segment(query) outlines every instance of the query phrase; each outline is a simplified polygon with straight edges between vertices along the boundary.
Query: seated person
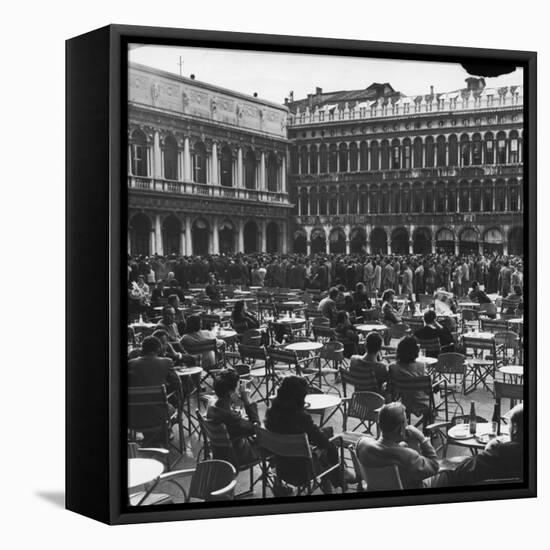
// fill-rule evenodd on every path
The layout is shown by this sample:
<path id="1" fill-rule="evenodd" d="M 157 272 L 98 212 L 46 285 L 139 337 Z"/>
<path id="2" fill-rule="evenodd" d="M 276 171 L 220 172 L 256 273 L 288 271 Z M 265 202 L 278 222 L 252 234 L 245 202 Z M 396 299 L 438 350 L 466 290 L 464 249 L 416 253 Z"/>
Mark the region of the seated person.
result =
<path id="1" fill-rule="evenodd" d="M 237 395 L 237 387 L 240 381 L 239 376 L 233 369 L 222 370 L 214 379 L 214 389 L 217 399 L 207 407 L 206 418 L 217 424 L 224 424 L 231 440 L 233 451 L 220 447 L 213 447 L 214 459 L 230 461 L 236 468 L 254 461 L 258 458 L 257 450 L 252 446 L 248 437 L 254 435 L 254 424 L 260 423 L 256 404 L 251 404 L 249 400 L 249 391 L 240 387 Z M 234 408 L 234 402 L 239 399 L 242 403 L 248 419 L 244 418 L 240 412 Z"/>
<path id="2" fill-rule="evenodd" d="M 282 380 L 277 392 L 277 397 L 273 400 L 272 405 L 267 411 L 265 425 L 268 430 L 281 434 L 307 434 L 310 444 L 315 446 L 319 449 L 314 455 L 314 463 L 315 471 L 320 473 L 339 462 L 338 448 L 329 440 L 327 432 L 332 429 L 324 430 L 315 425 L 311 417 L 305 408 L 305 398 L 308 392 L 308 385 L 306 379 L 293 375 L 289 375 Z M 304 482 L 307 471 L 304 463 L 305 459 L 292 457 L 277 457 L 275 462 L 278 480 L 294 485 L 300 485 Z M 331 484 L 338 487 L 341 483 L 339 469 L 336 469 L 327 476 L 331 483 L 325 483 L 324 488 L 325 492 L 332 492 Z M 346 477 L 353 478 L 348 472 Z"/>
<path id="3" fill-rule="evenodd" d="M 523 303 L 522 289 L 520 285 L 515 285 L 512 292 L 506 296 L 506 300 L 518 303 L 518 309 Z M 514 314 L 516 309 L 512 307 L 506 310 L 504 314 Z"/>
<path id="4" fill-rule="evenodd" d="M 393 402 L 385 405 L 380 409 L 378 423 L 381 434 L 378 439 L 368 436 L 362 437 L 357 445 L 357 458 L 365 468 L 378 468 L 393 465 L 397 465 L 404 489 L 422 488 L 422 481 L 438 473 L 439 465 L 436 452 L 430 441 L 420 430 L 407 424 L 405 407 L 400 402 Z"/>
<path id="5" fill-rule="evenodd" d="M 383 304 L 381 310 L 381 319 L 384 324 L 390 327 L 390 326 L 401 323 L 402 321 L 401 315 L 397 312 L 394 306 L 394 301 L 395 291 L 391 289 L 388 289 L 384 291 L 382 298 Z"/>
<path id="6" fill-rule="evenodd" d="M 318 307 L 318 311 L 322 313 L 323 316 L 329 319 L 330 325 L 332 327 L 334 327 L 336 323 L 337 311 L 336 302 L 339 292 L 337 288 L 334 287 L 330 289 L 328 296 L 322 299 L 319 303 Z"/>
<path id="7" fill-rule="evenodd" d="M 365 344 L 366 352 L 364 355 L 353 355 L 351 358 L 349 371 L 351 376 L 359 381 L 364 377 L 366 373 L 371 372 L 375 374 L 379 392 L 383 392 L 388 379 L 388 365 L 381 360 L 381 352 L 383 341 L 381 335 L 377 332 L 371 332 L 367 335 Z M 371 387 L 362 388 L 360 384 L 355 386 L 355 391 L 371 391 Z"/>
<path id="8" fill-rule="evenodd" d="M 221 290 L 219 285 L 214 274 L 210 272 L 208 282 L 205 288 L 205 292 L 208 297 L 213 301 L 219 302 L 221 299 Z"/>
<path id="9" fill-rule="evenodd" d="M 213 331 L 205 330 L 201 330 L 201 317 L 198 315 L 192 315 L 187 319 L 186 333 L 181 337 L 180 344 L 183 349 L 191 354 L 193 345 L 201 344 L 209 340 L 215 340 L 217 347 L 221 347 L 225 346 L 225 342 L 221 339 L 217 339 Z M 213 351 L 206 351 L 202 353 L 202 360 L 200 365 L 204 370 L 209 370 L 216 366 L 216 353 Z"/>
<path id="10" fill-rule="evenodd" d="M 366 287 L 363 282 L 358 282 L 355 287 L 355 290 L 352 295 L 353 303 L 354 308 L 356 317 L 358 318 L 363 316 L 363 310 L 368 309 L 372 309 L 372 305 L 371 301 L 368 296 L 367 292 Z"/>
<path id="11" fill-rule="evenodd" d="M 512 409 L 510 416 L 510 442 L 503 442 L 496 438 L 490 441 L 483 451 L 463 461 L 454 471 L 449 474 L 448 486 L 477 485 L 486 480 L 518 478 L 523 481 L 523 458 L 524 454 L 523 439 L 523 404 L 519 404 Z"/>
<path id="12" fill-rule="evenodd" d="M 165 292 L 169 295 L 175 294 L 178 296 L 179 300 L 183 302 L 185 298 L 184 293 L 177 280 L 178 279 L 171 279 L 169 283 L 169 287 Z"/>
<path id="13" fill-rule="evenodd" d="M 162 345 L 159 339 L 153 336 L 148 336 L 142 341 L 141 356 L 130 360 L 128 364 L 129 368 L 129 379 L 131 387 L 144 386 L 177 385 L 179 379 L 173 370 L 174 364 L 172 359 L 160 356 L 162 349 Z"/>
<path id="14" fill-rule="evenodd" d="M 434 310 L 428 309 L 423 313 L 424 326 L 416 331 L 413 335 L 419 340 L 439 340 L 441 353 L 450 352 L 455 351 L 455 343 L 452 335 L 448 328 L 445 327 L 438 323 L 436 314 Z M 437 357 L 438 355 L 437 351 L 429 350 L 425 355 L 432 357 Z"/>
<path id="15" fill-rule="evenodd" d="M 359 339 L 357 332 L 351 322 L 347 311 L 339 311 L 337 314 L 335 330 L 334 329 L 337 340 L 344 342 L 344 356 L 347 358 L 351 357 L 353 353 L 356 353 Z"/>
<path id="16" fill-rule="evenodd" d="M 493 302 L 486 293 L 479 288 L 479 283 L 476 281 L 472 281 L 472 288 L 468 295 L 469 299 L 480 304 L 491 303 Z"/>
<path id="17" fill-rule="evenodd" d="M 261 325 L 254 315 L 247 311 L 246 301 L 238 300 L 234 305 L 231 315 L 231 322 L 234 329 L 237 333 L 242 334 L 248 330 L 253 329 L 258 329 Z"/>
<path id="18" fill-rule="evenodd" d="M 165 296 L 163 286 L 164 286 L 162 281 L 157 281 L 157 282 L 151 293 L 151 305 L 156 305 L 160 301 L 165 298 Z"/>
<path id="19" fill-rule="evenodd" d="M 160 330 L 166 333 L 169 342 L 174 344 L 178 344 L 181 338 L 178 326 L 175 321 L 175 311 L 172 306 L 167 304 L 167 305 L 163 307 L 162 314 L 162 318 L 157 324 L 154 330 Z"/>
<path id="20" fill-rule="evenodd" d="M 414 336 L 406 336 L 402 338 L 397 347 L 396 354 L 396 362 L 389 365 L 390 379 L 394 378 L 397 379 L 424 376 L 426 375 L 424 363 L 416 362 L 419 352 L 419 346 Z M 426 414 L 429 404 L 429 397 L 425 392 L 413 390 L 400 395 L 405 406 L 413 413 L 417 416 L 422 416 Z"/>
<path id="21" fill-rule="evenodd" d="M 175 350 L 173 345 L 169 341 L 167 333 L 162 330 L 155 330 L 152 335 L 160 340 L 161 344 L 161 350 L 158 357 L 166 357 L 171 359 L 176 364 L 184 364 L 188 366 L 192 366 L 195 364 L 195 360 L 193 356 Z"/>

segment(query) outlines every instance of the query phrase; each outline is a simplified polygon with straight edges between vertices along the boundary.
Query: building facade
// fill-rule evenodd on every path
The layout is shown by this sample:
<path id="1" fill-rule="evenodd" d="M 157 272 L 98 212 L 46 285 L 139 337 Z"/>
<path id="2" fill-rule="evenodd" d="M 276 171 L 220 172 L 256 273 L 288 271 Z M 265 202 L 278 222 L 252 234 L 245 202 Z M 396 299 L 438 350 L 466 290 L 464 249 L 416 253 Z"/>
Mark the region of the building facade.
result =
<path id="1" fill-rule="evenodd" d="M 288 112 L 286 107 L 201 82 L 132 63 L 129 70 L 128 85 L 128 249 L 130 254 L 195 254 L 268 251 L 287 253 L 290 206 L 287 185 L 287 164 L 288 144 L 286 127 Z"/>
<path id="2" fill-rule="evenodd" d="M 371 253 L 498 252 L 514 254 L 523 252 L 523 90 L 521 86 L 486 88 L 484 79 L 468 78 L 464 89 L 448 93 L 431 93 L 408 98 L 387 84 L 374 84 L 363 90 L 324 93 L 321 89 L 301 100 L 285 100 L 289 109 L 288 136 L 291 141 L 289 179 L 293 212 L 291 227 L 293 250 L 304 253 L 325 252 L 345 253 L 365 251 Z"/>

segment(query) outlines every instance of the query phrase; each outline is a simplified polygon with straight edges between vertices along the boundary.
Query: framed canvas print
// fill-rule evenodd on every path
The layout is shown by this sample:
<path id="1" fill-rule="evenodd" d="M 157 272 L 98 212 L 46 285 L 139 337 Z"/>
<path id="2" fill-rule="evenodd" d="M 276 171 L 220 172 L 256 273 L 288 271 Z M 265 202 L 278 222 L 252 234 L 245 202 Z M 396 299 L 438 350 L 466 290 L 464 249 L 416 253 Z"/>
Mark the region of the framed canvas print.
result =
<path id="1" fill-rule="evenodd" d="M 536 495 L 536 215 L 536 53 L 527 52 L 124 26 L 110 26 L 67 41 L 67 508 L 111 524 L 526 497 Z"/>

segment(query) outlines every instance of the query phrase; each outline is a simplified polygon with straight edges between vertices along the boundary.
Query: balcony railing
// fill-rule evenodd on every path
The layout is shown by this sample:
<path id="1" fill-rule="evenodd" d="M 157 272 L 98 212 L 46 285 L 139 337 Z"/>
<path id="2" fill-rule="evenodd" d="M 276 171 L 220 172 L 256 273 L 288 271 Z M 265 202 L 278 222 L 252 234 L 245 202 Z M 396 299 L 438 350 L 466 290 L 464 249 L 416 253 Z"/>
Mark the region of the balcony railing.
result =
<path id="1" fill-rule="evenodd" d="M 329 225 L 334 226 L 371 224 L 388 226 L 403 223 L 410 223 L 416 225 L 436 225 L 442 223 L 461 223 L 481 224 L 494 223 L 495 219 L 500 223 L 510 222 L 519 223 L 523 216 L 523 211 L 493 211 L 491 212 L 433 212 L 411 213 L 384 213 L 352 214 L 310 215 L 293 215 L 292 219 L 298 225 Z"/>
<path id="2" fill-rule="evenodd" d="M 201 184 L 193 182 L 183 182 L 177 181 L 134 176 L 128 176 L 128 188 L 138 190 L 180 195 L 195 195 L 213 198 L 262 202 L 289 205 L 288 194 L 263 190 L 256 190 L 207 184 Z"/>
<path id="3" fill-rule="evenodd" d="M 394 104 L 389 103 L 369 108 L 358 108 L 329 111 L 302 112 L 295 114 L 291 114 L 288 118 L 288 127 L 315 124 L 325 124 L 331 122 L 376 119 L 394 117 L 413 117 L 417 115 L 454 112 L 452 113 L 475 111 L 500 110 L 516 108 L 520 110 L 523 106 L 523 94 L 517 94 L 509 94 L 497 97 L 489 96 L 477 99 L 472 96 L 454 101 L 447 99 L 443 101 L 423 101 L 419 103 L 409 102 L 398 102 Z"/>
<path id="4" fill-rule="evenodd" d="M 290 174 L 291 180 L 296 183 L 316 183 L 355 182 L 374 181 L 378 182 L 399 180 L 432 179 L 456 177 L 461 178 L 476 178 L 504 176 L 509 177 L 523 177 L 523 163 L 514 163 L 516 164 L 482 165 L 455 167 L 442 167 L 399 169 L 390 169 L 373 171 L 339 172 L 316 174 Z"/>

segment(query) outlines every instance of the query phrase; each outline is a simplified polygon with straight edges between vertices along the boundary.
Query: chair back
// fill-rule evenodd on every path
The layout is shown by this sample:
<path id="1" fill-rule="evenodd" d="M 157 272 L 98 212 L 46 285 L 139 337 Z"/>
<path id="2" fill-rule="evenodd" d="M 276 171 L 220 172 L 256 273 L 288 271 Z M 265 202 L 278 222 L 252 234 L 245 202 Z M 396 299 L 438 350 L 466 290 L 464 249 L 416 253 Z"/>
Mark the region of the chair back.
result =
<path id="1" fill-rule="evenodd" d="M 289 458 L 289 457 L 298 458 L 303 458 L 311 460 L 312 456 L 307 434 L 279 434 L 260 427 L 256 425 L 255 430 L 258 447 L 264 449 L 275 456 Z"/>
<path id="2" fill-rule="evenodd" d="M 411 329 L 413 333 L 417 330 L 423 328 L 424 324 L 422 318 L 402 318 L 403 322 L 404 323 Z"/>
<path id="3" fill-rule="evenodd" d="M 389 335 L 391 339 L 400 339 L 407 335 L 410 331 L 410 328 L 406 324 L 402 323 L 392 325 L 389 329 Z"/>
<path id="4" fill-rule="evenodd" d="M 348 395 L 347 387 L 350 386 L 354 388 L 354 391 L 367 392 L 378 392 L 378 383 L 374 372 L 370 370 L 366 370 L 359 375 L 353 377 L 347 368 L 340 367 L 339 371 L 341 377 L 344 396 Z"/>
<path id="5" fill-rule="evenodd" d="M 503 320 L 481 319 L 481 330 L 485 332 L 491 332 L 495 333 L 500 332 L 507 331 L 508 327 L 507 321 Z"/>
<path id="6" fill-rule="evenodd" d="M 249 346 L 261 346 L 262 336 L 261 332 L 256 329 L 249 329 L 244 332 L 241 337 L 241 344 Z"/>
<path id="7" fill-rule="evenodd" d="M 516 401 L 523 401 L 524 397 L 524 390 L 523 385 L 519 384 L 509 383 L 494 381 L 494 389 L 495 399 L 500 408 L 502 399 L 510 399 L 510 404 L 512 408 L 514 406 Z"/>
<path id="8" fill-rule="evenodd" d="M 323 315 L 321 311 L 315 310 L 317 309 L 308 308 L 305 312 L 306 317 L 309 321 L 311 319 L 324 318 L 326 319 Z"/>
<path id="9" fill-rule="evenodd" d="M 238 374 L 240 378 L 248 379 L 250 375 L 251 368 L 250 365 L 245 364 L 241 363 L 239 363 L 232 366 L 233 370 Z"/>
<path id="10" fill-rule="evenodd" d="M 463 346 L 466 348 L 470 348 L 474 350 L 486 350 L 491 351 L 494 355 L 496 351 L 495 341 L 491 339 L 479 338 L 469 336 L 465 334 L 462 339 Z"/>
<path id="11" fill-rule="evenodd" d="M 377 468 L 366 466 L 358 459 L 356 451 L 352 446 L 350 452 L 356 473 L 359 474 L 360 480 L 358 480 L 362 487 L 368 491 L 395 490 L 402 490 L 403 486 L 397 466 L 393 464 L 385 467 L 377 467 Z"/>
<path id="12" fill-rule="evenodd" d="M 239 344 L 239 352 L 241 356 L 241 360 L 245 363 L 254 363 L 257 361 L 267 361 L 267 355 L 266 350 L 264 346 L 249 345 Z"/>
<path id="13" fill-rule="evenodd" d="M 212 351 L 217 353 L 217 347 L 215 339 L 210 339 L 205 341 L 189 343 L 191 342 L 186 342 L 182 345 L 187 353 L 191 355 L 200 355 L 206 352 Z"/>
<path id="14" fill-rule="evenodd" d="M 493 303 L 484 303 L 479 305 L 479 313 L 481 314 L 490 315 L 488 316 L 496 315 L 497 311 L 497 306 Z"/>
<path id="15" fill-rule="evenodd" d="M 201 318 L 202 322 L 202 328 L 205 330 L 211 330 L 215 324 L 221 325 L 221 318 L 219 315 L 213 314 L 202 314 Z"/>
<path id="16" fill-rule="evenodd" d="M 504 298 L 503 298 L 501 302 L 501 314 L 505 314 L 510 315 L 516 314 L 516 312 L 519 306 L 519 302 L 517 301 L 511 300 Z"/>
<path id="17" fill-rule="evenodd" d="M 475 310 L 471 309 L 462 309 L 461 312 L 462 319 L 464 322 L 471 321 L 478 321 L 479 317 L 479 312 Z"/>
<path id="18" fill-rule="evenodd" d="M 320 351 L 320 357 L 326 360 L 330 360 L 343 361 L 344 357 L 344 346 L 341 342 L 333 341 L 329 341 L 324 344 Z"/>
<path id="19" fill-rule="evenodd" d="M 270 346 L 267 351 L 267 354 L 272 363 L 282 363 L 290 365 L 293 365 L 298 363 L 297 355 L 295 351 L 282 349 L 272 346 Z"/>
<path id="20" fill-rule="evenodd" d="M 385 401 L 384 397 L 377 393 L 370 391 L 355 391 L 347 407 L 347 416 L 350 417 L 359 419 L 363 421 L 376 422 L 378 417 L 378 409 L 384 405 Z"/>
<path id="21" fill-rule="evenodd" d="M 163 384 L 159 386 L 128 387 L 128 429 L 138 431 L 155 429 L 166 425 L 169 419 L 169 415 L 168 402 L 166 388 Z"/>
<path id="22" fill-rule="evenodd" d="M 232 464 L 236 464 L 236 457 L 230 437 L 225 424 L 221 423 L 216 423 L 205 418 L 197 408 L 196 414 L 204 442 L 204 455 L 207 459 L 209 457 L 213 459 L 226 460 Z"/>
<path id="23" fill-rule="evenodd" d="M 424 351 L 427 356 L 434 357 L 438 357 L 441 351 L 440 342 L 438 338 L 428 339 L 424 339 L 416 338 L 420 349 Z"/>
<path id="24" fill-rule="evenodd" d="M 434 302 L 434 298 L 432 295 L 426 294 L 419 294 L 417 301 L 418 301 L 422 310 L 427 308 Z"/>
<path id="25" fill-rule="evenodd" d="M 446 353 L 441 353 L 437 358 L 438 362 L 435 367 L 436 372 L 443 374 L 465 374 L 465 356 L 459 353 L 453 352 L 448 352 Z"/>
<path id="26" fill-rule="evenodd" d="M 206 501 L 216 500 L 216 492 L 228 487 L 231 483 L 235 481 L 237 474 L 236 470 L 232 464 L 226 461 L 220 460 L 209 460 L 197 463 L 195 471 L 191 479 L 189 490 L 189 498 L 195 498 Z M 224 500 L 234 498 L 231 492 L 230 495 L 224 495 Z"/>
<path id="27" fill-rule="evenodd" d="M 502 332 L 497 332 L 495 335 L 495 342 L 496 346 L 502 346 L 506 348 L 517 348 L 519 344 L 519 337 L 517 333 L 512 331 L 506 331 Z"/>
<path id="28" fill-rule="evenodd" d="M 328 323 L 326 326 L 322 325 L 313 325 L 313 336 L 315 341 L 320 342 L 327 342 L 335 337 L 335 333 L 334 329 L 328 326 Z"/>

